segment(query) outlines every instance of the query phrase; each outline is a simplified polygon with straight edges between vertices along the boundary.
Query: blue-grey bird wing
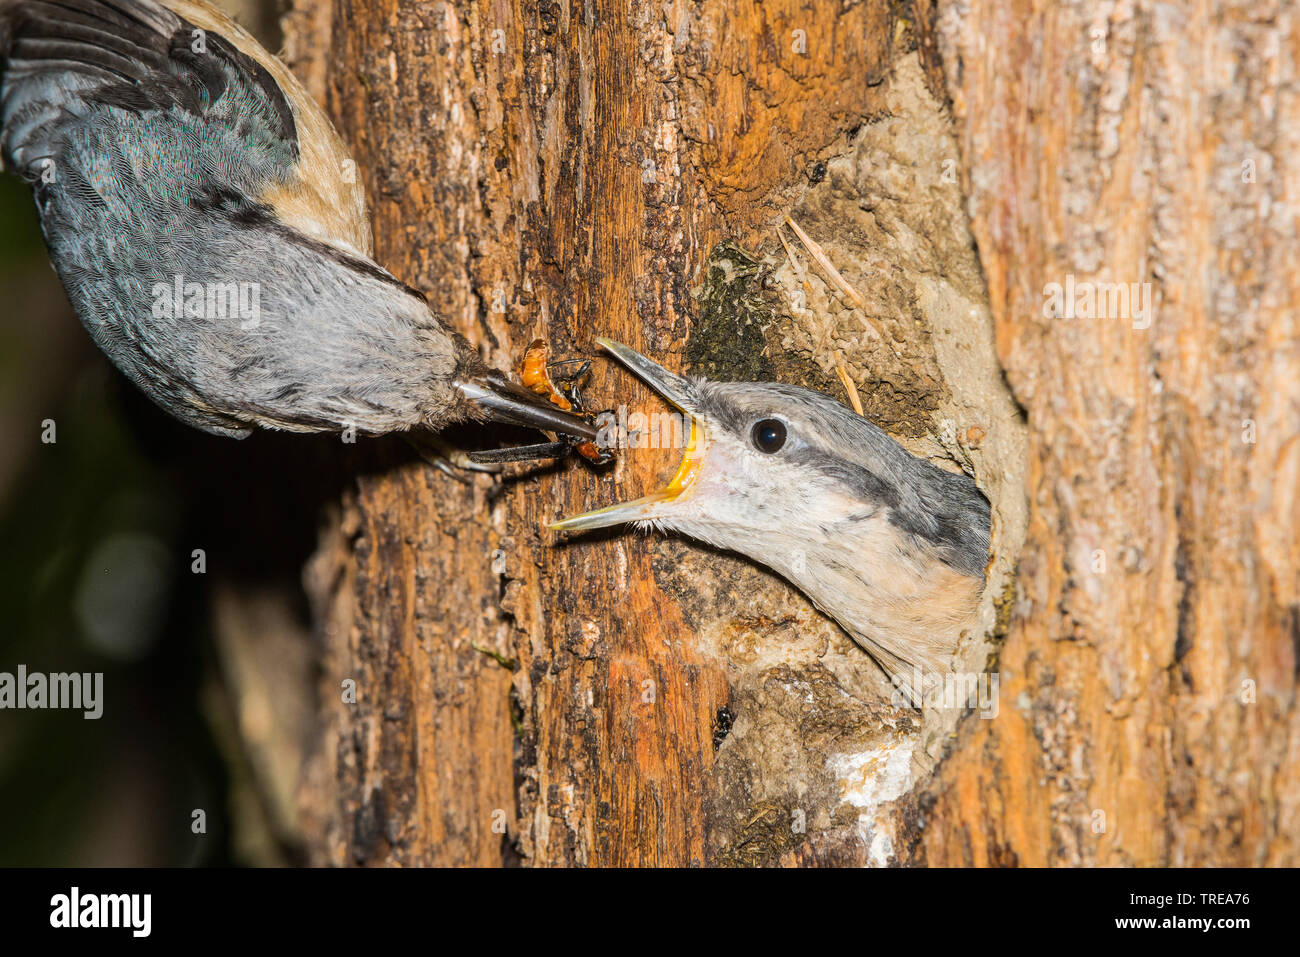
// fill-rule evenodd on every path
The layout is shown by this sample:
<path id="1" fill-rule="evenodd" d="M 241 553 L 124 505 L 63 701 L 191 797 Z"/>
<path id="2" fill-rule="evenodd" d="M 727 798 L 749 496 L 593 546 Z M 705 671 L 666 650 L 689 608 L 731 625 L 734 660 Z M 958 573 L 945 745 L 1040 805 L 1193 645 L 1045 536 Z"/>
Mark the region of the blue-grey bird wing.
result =
<path id="1" fill-rule="evenodd" d="M 21 0 L 0 5 L 0 153 L 5 167 L 32 182 L 51 254 L 75 308 L 99 345 L 146 393 L 154 395 L 149 355 L 137 351 L 138 337 L 114 313 L 127 284 L 127 301 L 138 300 L 152 287 L 146 261 L 152 232 L 186 228 L 175 220 L 177 211 L 210 208 L 227 195 L 258 196 L 270 186 L 292 179 L 298 143 L 291 109 L 265 68 L 215 33 L 203 31 L 150 0 Z M 244 435 L 246 426 L 213 410 L 163 403 L 167 408 L 201 429 Z"/>
<path id="2" fill-rule="evenodd" d="M 292 180 L 299 152 L 292 108 L 266 68 L 218 34 L 200 29 L 153 0 L 15 0 L 0 4 L 3 82 L 0 86 L 0 113 L 4 120 L 0 150 L 10 168 L 39 184 L 43 176 L 58 175 L 73 146 L 95 136 L 91 128 L 102 125 L 104 107 L 116 108 L 118 120 L 133 116 L 141 122 L 117 127 L 119 150 L 128 161 L 138 153 L 135 169 L 116 168 L 144 185 L 151 160 L 174 158 L 168 151 L 184 149 L 190 176 L 171 177 L 158 188 L 227 189 L 258 197 L 274 182 Z M 102 186 L 95 176 L 110 171 L 91 169 L 70 170 L 86 177 L 90 187 Z M 133 136 L 148 124 L 149 138 Z"/>
<path id="3" fill-rule="evenodd" d="M 356 188 L 339 186 L 346 155 L 328 123 L 288 74 L 234 25 L 194 0 L 172 3 L 198 20 L 218 25 L 243 46 L 151 0 L 0 0 L 0 154 L 7 166 L 32 181 L 52 261 L 82 322 L 112 361 L 161 406 L 194 426 L 222 434 L 246 435 L 250 424 L 298 430 L 347 429 L 381 432 L 428 422 L 452 398 L 446 389 L 458 349 L 421 297 L 365 258 L 369 241 Z"/>

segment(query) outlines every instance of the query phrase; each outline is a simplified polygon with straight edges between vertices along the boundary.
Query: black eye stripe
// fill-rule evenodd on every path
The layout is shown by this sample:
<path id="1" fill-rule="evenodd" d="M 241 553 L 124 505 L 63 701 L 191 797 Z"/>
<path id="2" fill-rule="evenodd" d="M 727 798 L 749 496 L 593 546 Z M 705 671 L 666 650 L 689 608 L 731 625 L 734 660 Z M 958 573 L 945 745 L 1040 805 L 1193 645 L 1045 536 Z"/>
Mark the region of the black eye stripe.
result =
<path id="1" fill-rule="evenodd" d="M 754 424 L 751 431 L 751 441 L 758 450 L 770 454 L 777 452 L 784 446 L 787 436 L 787 430 L 784 422 L 778 419 L 770 418 L 761 420 Z"/>

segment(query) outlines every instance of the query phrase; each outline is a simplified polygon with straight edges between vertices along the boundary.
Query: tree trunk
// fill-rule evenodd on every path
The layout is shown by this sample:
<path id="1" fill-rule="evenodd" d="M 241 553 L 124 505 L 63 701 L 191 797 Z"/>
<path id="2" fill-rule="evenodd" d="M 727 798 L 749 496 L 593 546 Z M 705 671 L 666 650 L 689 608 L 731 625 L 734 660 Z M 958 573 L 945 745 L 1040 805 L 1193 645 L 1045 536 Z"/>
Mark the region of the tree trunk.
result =
<path id="1" fill-rule="evenodd" d="M 1137 3 L 1051 9 L 980 0 L 966 6 L 940 4 L 938 43 L 961 142 L 970 213 L 995 317 L 999 358 L 1030 424 L 1029 531 L 1019 562 L 1016 609 L 999 663 L 1005 708 L 1000 721 L 967 723 L 952 756 L 925 791 L 926 827 L 913 858 L 936 864 L 1293 865 L 1300 857 L 1300 710 L 1295 699 L 1300 647 L 1300 281 L 1294 269 L 1300 170 L 1291 162 L 1300 134 L 1300 102 L 1295 91 L 1300 25 L 1287 5 Z M 1153 305 L 1149 318 L 1044 319 L 1045 286 L 1075 280 L 1149 283 Z"/>
<path id="2" fill-rule="evenodd" d="M 901 8 L 825 0 L 526 3 L 300 0 L 286 23 L 287 58 L 335 118 L 368 188 L 379 262 L 416 287 L 497 366 L 511 368 L 534 336 L 547 339 L 557 357 L 592 355 L 592 336 L 609 335 L 697 375 L 801 382 L 840 396 L 839 362 L 861 392 L 867 415 L 917 453 L 966 465 L 992 502 L 996 528 L 979 632 L 962 643 L 960 662 L 998 674 L 997 715 L 896 707 L 871 660 L 789 586 L 748 562 L 683 541 L 621 532 L 563 542 L 544 528 L 554 518 L 645 493 L 675 465 L 672 452 L 627 452 L 608 473 L 571 465 L 454 482 L 389 440 L 348 449 L 355 480 L 331 512 L 306 577 L 319 637 L 321 715 L 301 788 L 299 823 L 312 860 L 331 864 L 1296 863 L 1298 728 L 1294 693 L 1300 636 L 1298 280 L 1287 270 L 1298 178 L 1280 162 L 1296 145 L 1295 24 L 1282 13 L 1186 11 L 1164 4 L 1042 11 L 994 2 Z M 1044 318 L 1047 286 L 1079 282 L 1151 283 L 1150 318 Z M 587 392 L 596 407 L 657 408 L 641 387 L 599 361 Z M 781 219 L 789 213 L 843 278 L 827 273 Z"/>

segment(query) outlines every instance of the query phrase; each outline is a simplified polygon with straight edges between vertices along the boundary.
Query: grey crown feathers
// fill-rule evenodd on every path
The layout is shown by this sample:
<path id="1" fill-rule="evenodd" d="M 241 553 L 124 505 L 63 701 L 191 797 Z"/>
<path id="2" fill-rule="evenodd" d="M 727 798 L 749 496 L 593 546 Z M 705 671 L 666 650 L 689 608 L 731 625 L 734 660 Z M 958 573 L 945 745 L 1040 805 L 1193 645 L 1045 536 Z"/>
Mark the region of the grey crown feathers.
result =
<path id="1" fill-rule="evenodd" d="M 701 414 L 742 436 L 754 422 L 776 414 L 789 423 L 790 436 L 782 453 L 788 463 L 832 481 L 864 505 L 851 516 L 854 521 L 864 521 L 869 509 L 881 510 L 889 523 L 945 564 L 965 575 L 982 580 L 988 558 L 989 536 L 989 504 L 966 474 L 948 471 L 909 453 L 873 423 L 825 395 L 797 386 L 775 383 L 712 382 L 697 378 L 688 381 Z M 834 535 L 835 528 L 825 528 L 826 535 Z"/>

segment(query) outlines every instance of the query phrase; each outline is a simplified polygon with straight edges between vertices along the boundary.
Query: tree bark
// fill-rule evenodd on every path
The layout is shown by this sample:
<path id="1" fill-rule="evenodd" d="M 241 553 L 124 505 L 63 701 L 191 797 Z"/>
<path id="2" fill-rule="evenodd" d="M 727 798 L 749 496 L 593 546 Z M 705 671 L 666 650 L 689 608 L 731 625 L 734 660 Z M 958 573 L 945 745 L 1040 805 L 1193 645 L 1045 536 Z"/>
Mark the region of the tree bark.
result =
<path id="1" fill-rule="evenodd" d="M 916 452 L 970 468 L 993 504 L 996 531 L 979 632 L 963 643 L 960 661 L 1000 677 L 997 718 L 896 708 L 867 656 L 791 588 L 750 563 L 681 541 L 618 533 L 559 542 L 545 522 L 657 487 L 674 454 L 627 453 L 608 474 L 573 465 L 456 483 L 389 441 L 347 450 L 355 479 L 330 514 L 308 572 L 321 664 L 319 725 L 306 760 L 298 819 L 311 859 L 328 864 L 617 865 L 883 863 L 1296 863 L 1299 739 L 1295 693 L 1300 626 L 1297 279 L 1287 270 L 1298 178 L 1281 161 L 1296 145 L 1295 30 L 1290 14 L 1139 4 L 1042 9 L 1032 4 L 845 5 L 828 0 L 413 4 L 399 0 L 301 0 L 286 22 L 287 58 L 335 117 L 369 191 L 379 262 L 416 287 L 497 366 L 512 367 L 531 338 L 544 337 L 559 357 L 590 354 L 593 335 L 611 335 L 675 367 L 718 378 L 781 378 L 842 395 L 834 369 L 842 360 L 872 418 Z M 1044 318 L 1045 287 L 1075 280 L 1152 283 L 1152 320 Z M 589 393 L 597 405 L 655 406 L 627 377 L 598 363 Z M 786 212 L 818 243 L 854 292 L 846 294 L 791 233 L 776 234 Z"/>
<path id="2" fill-rule="evenodd" d="M 911 858 L 933 864 L 1295 865 L 1300 835 L 1300 714 L 1295 697 L 1300 648 L 1300 282 L 1294 269 L 1300 172 L 1289 160 L 1300 136 L 1300 103 L 1295 90 L 1300 33 L 1294 11 L 1281 4 L 1139 2 L 1089 7 L 979 2 L 938 6 L 938 44 L 962 146 L 964 183 L 996 323 L 999 358 L 1030 423 L 1029 532 L 1020 560 L 1015 612 L 999 664 L 1007 708 L 1001 721 L 967 723 L 952 756 L 924 792 L 927 822 Z M 1150 283 L 1155 303 L 1151 321 L 1044 319 L 1045 285 L 1085 280 Z"/>

